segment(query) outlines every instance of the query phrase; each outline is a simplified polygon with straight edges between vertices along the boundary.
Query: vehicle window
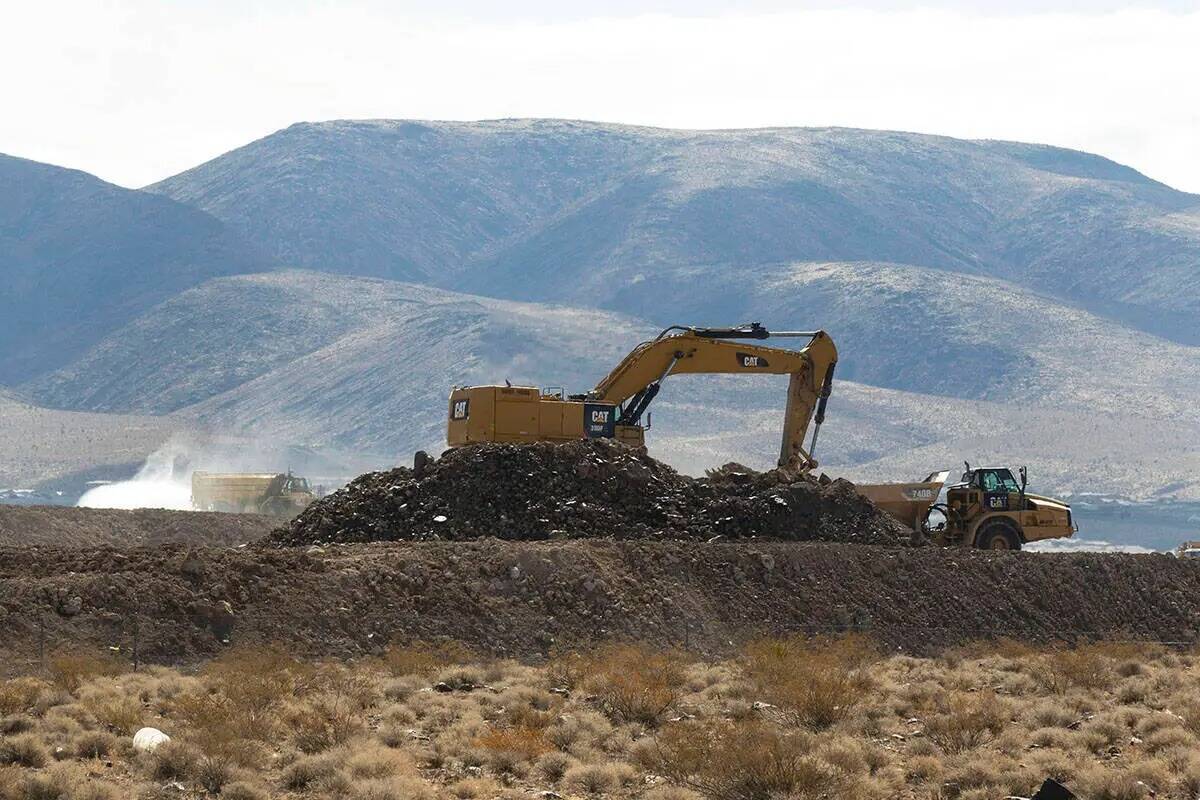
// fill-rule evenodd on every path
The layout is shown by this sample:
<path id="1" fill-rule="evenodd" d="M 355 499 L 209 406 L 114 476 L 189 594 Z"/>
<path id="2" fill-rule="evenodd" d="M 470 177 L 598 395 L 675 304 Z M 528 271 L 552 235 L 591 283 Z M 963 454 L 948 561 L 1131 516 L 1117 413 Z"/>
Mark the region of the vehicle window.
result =
<path id="1" fill-rule="evenodd" d="M 985 492 L 1019 492 L 1019 486 L 1009 470 L 989 470 L 982 473 L 982 485 Z"/>

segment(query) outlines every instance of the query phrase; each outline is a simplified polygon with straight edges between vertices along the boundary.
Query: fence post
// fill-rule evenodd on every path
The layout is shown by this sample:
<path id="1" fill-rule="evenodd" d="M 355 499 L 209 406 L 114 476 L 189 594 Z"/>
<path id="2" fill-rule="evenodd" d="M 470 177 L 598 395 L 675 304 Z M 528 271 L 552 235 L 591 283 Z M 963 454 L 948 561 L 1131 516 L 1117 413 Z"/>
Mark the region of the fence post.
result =
<path id="1" fill-rule="evenodd" d="M 46 671 L 45 650 L 45 619 L 43 610 L 39 609 L 38 612 L 38 660 L 40 670 L 44 675 Z"/>

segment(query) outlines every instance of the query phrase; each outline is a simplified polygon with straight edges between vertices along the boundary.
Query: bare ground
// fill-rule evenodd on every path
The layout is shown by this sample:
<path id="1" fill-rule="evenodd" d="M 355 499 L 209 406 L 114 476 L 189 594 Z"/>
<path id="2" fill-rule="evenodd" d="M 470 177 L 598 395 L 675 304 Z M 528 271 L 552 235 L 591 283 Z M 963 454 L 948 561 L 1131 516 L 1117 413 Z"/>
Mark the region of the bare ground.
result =
<path id="1" fill-rule="evenodd" d="M 266 535 L 279 520 L 258 515 L 242 514 L 223 514 L 145 509 L 133 511 L 51 506 L 16 506 L 0 505 L 0 547 L 28 545 L 83 547 L 130 547 L 171 543 L 205 544 L 223 546 L 240 544 L 256 540 Z"/>
<path id="2" fill-rule="evenodd" d="M 554 648 L 609 638 L 642 640 L 712 654 L 727 652 L 752 635 L 802 631 L 865 630 L 888 646 L 918 653 L 972 640 L 1003 636 L 1033 641 L 1085 638 L 1131 638 L 1190 643 L 1200 626 L 1194 598 L 1200 594 L 1200 564 L 1157 555 L 990 553 L 977 551 L 895 548 L 825 543 L 757 542 L 698 543 L 594 540 L 519 542 L 487 540 L 336 545 L 321 549 L 163 545 L 148 547 L 0 547 L 0 625 L 5 631 L 0 660 L 18 668 L 61 643 L 117 647 L 154 662 L 185 663 L 213 656 L 231 643 L 280 642 L 301 654 L 347 656 L 375 653 L 394 641 L 457 639 L 492 654 L 534 659 Z"/>

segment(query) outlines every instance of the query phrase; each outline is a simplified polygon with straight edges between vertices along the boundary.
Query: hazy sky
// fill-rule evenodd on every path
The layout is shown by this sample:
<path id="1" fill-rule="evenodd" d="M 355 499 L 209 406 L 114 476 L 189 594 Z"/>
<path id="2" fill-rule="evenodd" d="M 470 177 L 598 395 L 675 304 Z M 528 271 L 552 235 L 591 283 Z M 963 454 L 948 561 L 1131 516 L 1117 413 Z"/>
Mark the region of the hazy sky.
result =
<path id="1" fill-rule="evenodd" d="M 0 152 L 80 168 L 125 186 L 142 186 L 297 121 L 342 118 L 474 119 L 525 116 L 548 116 L 679 127 L 844 126 L 899 129 L 968 137 L 1037 141 L 1102 153 L 1179 188 L 1200 192 L 1200 0 L 1167 0 L 1135 6 L 1119 2 L 928 0 L 918 5 L 897 0 L 864 0 L 858 3 L 707 0 L 585 3 L 550 0 L 410 2 L 213 1 L 40 2 L 1 0 L 0 59 L 4 90 L 0 103 Z"/>

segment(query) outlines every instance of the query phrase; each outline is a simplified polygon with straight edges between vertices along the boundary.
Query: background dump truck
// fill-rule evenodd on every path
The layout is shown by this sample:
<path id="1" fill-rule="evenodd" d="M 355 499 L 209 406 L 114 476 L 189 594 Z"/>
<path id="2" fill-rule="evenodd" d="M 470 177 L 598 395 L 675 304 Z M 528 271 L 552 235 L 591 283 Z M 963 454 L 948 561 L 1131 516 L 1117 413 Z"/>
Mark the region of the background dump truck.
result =
<path id="1" fill-rule="evenodd" d="M 213 473 L 196 471 L 192 476 L 192 505 L 196 510 L 244 513 L 255 513 L 284 516 L 296 514 L 314 501 L 314 495 L 305 478 L 288 473 Z"/>

